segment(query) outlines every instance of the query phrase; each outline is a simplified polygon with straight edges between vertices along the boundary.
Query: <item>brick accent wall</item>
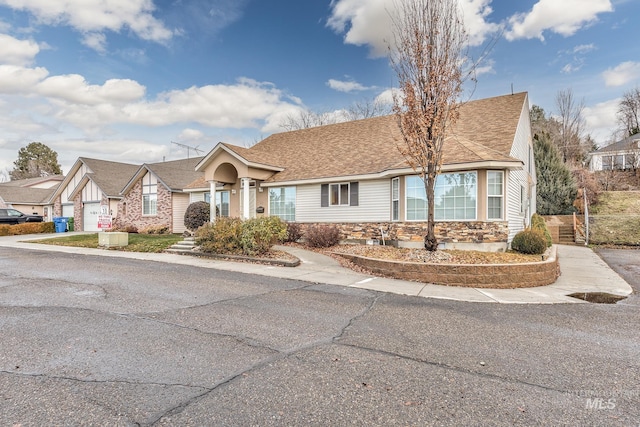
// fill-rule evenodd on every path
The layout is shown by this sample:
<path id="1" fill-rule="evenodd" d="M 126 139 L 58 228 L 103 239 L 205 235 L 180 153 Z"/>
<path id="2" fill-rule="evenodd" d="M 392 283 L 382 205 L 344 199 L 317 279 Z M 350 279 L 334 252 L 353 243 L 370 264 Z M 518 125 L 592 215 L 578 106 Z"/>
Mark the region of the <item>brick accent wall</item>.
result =
<path id="1" fill-rule="evenodd" d="M 74 201 L 74 230 L 84 230 L 84 222 L 82 202 L 82 192 L 80 191 L 74 198 L 73 203 Z"/>
<path id="2" fill-rule="evenodd" d="M 484 265 L 462 265 L 432 264 L 412 262 L 402 262 L 374 259 L 348 254 L 337 254 L 375 274 L 398 279 L 452 286 L 483 288 L 519 288 L 545 286 L 555 282 L 559 274 L 559 266 L 554 245 L 548 260 L 532 263 Z"/>
<path id="3" fill-rule="evenodd" d="M 446 243 L 508 243 L 508 222 L 490 222 L 474 221 L 472 222 L 436 222 L 435 227 L 435 233 L 439 242 Z M 404 242 L 422 242 L 426 233 L 427 223 L 405 223 L 385 222 L 383 223 L 341 223 L 329 224 L 336 226 L 341 230 L 342 240 L 351 241 L 360 241 L 374 239 L 381 239 L 380 227 L 386 233 L 385 240 Z M 303 230 L 314 224 L 301 224 Z"/>
<path id="4" fill-rule="evenodd" d="M 163 185 L 158 182 L 157 189 L 157 214 L 153 216 L 142 216 L 142 180 L 138 180 L 129 192 L 118 204 L 118 215 L 115 226 L 119 227 L 134 226 L 140 231 L 149 226 L 167 226 L 172 232 L 172 193 Z"/>
<path id="5" fill-rule="evenodd" d="M 54 199 L 53 212 L 51 218 L 55 217 L 59 217 L 62 216 L 62 210 L 61 197 L 57 196 L 55 200 Z"/>

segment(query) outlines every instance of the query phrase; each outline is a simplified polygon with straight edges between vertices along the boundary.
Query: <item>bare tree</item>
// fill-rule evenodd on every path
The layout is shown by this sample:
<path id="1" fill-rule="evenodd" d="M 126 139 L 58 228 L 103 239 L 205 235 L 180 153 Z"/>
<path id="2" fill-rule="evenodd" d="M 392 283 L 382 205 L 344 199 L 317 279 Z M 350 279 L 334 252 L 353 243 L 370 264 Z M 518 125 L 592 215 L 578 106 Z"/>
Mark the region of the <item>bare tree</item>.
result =
<path id="1" fill-rule="evenodd" d="M 640 87 L 635 87 L 637 88 L 625 92 L 619 104 L 617 114 L 618 123 L 624 129 L 624 137 L 630 136 L 640 132 Z"/>
<path id="2" fill-rule="evenodd" d="M 455 123 L 459 116 L 459 98 L 462 92 L 464 58 L 468 39 L 457 0 L 405 0 L 395 3 L 396 8 L 392 16 L 392 29 L 393 39 L 389 45 L 389 58 L 391 66 L 397 75 L 400 94 L 394 97 L 393 111 L 396 115 L 402 138 L 397 144 L 399 150 L 423 181 L 427 200 L 427 232 L 424 238 L 425 250 L 436 251 L 438 243 L 435 235 L 434 208 L 434 191 L 437 177 L 440 171 L 446 130 Z"/>
<path id="3" fill-rule="evenodd" d="M 296 114 L 287 115 L 285 119 L 279 125 L 283 130 L 288 131 L 303 129 L 337 123 L 341 121 L 345 121 L 341 113 L 321 112 L 315 112 L 307 110 L 301 110 Z"/>
<path id="4" fill-rule="evenodd" d="M 347 120 L 355 120 L 364 119 L 391 114 L 393 111 L 392 106 L 375 99 L 365 99 L 354 103 L 353 103 L 344 113 Z"/>
<path id="5" fill-rule="evenodd" d="M 572 89 L 560 90 L 556 95 L 556 106 L 558 110 L 559 133 L 556 138 L 558 147 L 563 157 L 565 163 L 581 164 L 586 153 L 586 147 L 583 146 L 583 136 L 585 125 L 585 121 L 583 116 L 584 106 L 584 100 L 576 103 Z"/>

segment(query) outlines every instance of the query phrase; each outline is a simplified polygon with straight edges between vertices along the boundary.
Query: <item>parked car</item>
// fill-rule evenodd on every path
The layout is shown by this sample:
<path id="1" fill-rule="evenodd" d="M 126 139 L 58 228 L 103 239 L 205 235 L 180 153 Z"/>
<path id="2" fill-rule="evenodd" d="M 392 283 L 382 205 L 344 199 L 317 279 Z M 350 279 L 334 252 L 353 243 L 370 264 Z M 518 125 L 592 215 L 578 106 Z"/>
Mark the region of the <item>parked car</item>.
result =
<path id="1" fill-rule="evenodd" d="M 15 209 L 0 209 L 0 224 L 18 224 L 28 222 L 43 222 L 43 217 L 40 215 L 28 215 L 21 212 Z"/>

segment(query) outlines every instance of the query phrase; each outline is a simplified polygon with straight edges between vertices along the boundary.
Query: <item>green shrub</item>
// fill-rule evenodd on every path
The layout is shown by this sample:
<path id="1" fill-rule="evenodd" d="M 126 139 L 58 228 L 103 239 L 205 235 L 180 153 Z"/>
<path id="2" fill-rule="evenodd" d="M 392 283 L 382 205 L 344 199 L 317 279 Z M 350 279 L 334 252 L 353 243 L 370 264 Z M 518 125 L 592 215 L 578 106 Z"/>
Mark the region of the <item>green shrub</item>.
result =
<path id="1" fill-rule="evenodd" d="M 541 231 L 544 236 L 546 241 L 547 247 L 551 247 L 553 243 L 551 235 L 545 221 L 543 217 L 537 214 L 533 214 L 531 220 L 531 229 Z"/>
<path id="2" fill-rule="evenodd" d="M 287 236 L 285 240 L 287 242 L 296 242 L 300 240 L 304 235 L 301 224 L 293 222 L 288 222 L 286 225 Z"/>
<path id="3" fill-rule="evenodd" d="M 53 222 L 30 222 L 14 225 L 8 225 L 6 224 L 0 225 L 0 236 L 33 234 L 54 233 L 55 231 L 55 226 Z"/>
<path id="4" fill-rule="evenodd" d="M 248 220 L 242 223 L 242 229 L 241 244 L 243 254 L 251 256 L 267 254 L 274 244 L 284 241 L 287 235 L 286 225 L 279 217 L 263 217 Z"/>
<path id="5" fill-rule="evenodd" d="M 527 229 L 516 234 L 511 244 L 512 249 L 523 254 L 544 254 L 547 247 L 546 240 L 544 234 L 538 230 Z"/>
<path id="6" fill-rule="evenodd" d="M 236 218 L 223 218 L 218 219 L 213 223 L 208 223 L 199 228 L 196 232 L 196 242 L 204 253 L 228 254 L 254 256 L 266 254 L 274 244 L 283 241 L 286 237 L 286 224 L 277 217 L 268 217 L 251 219 L 244 222 Z"/>
<path id="7" fill-rule="evenodd" d="M 314 225 L 308 228 L 305 234 L 306 242 L 309 246 L 319 248 L 330 247 L 338 244 L 340 240 L 340 231 L 337 226 L 326 224 L 317 224 L 319 225 Z"/>
<path id="8" fill-rule="evenodd" d="M 196 242 L 200 247 L 203 252 L 221 254 L 241 254 L 241 251 L 242 221 L 237 218 L 228 218 L 225 217 L 217 219 L 214 223 L 208 223 L 198 228 L 195 234 Z"/>
<path id="9" fill-rule="evenodd" d="M 187 208 L 185 212 L 184 219 L 184 223 L 185 227 L 189 230 L 194 231 L 206 223 L 210 221 L 210 204 L 203 201 L 199 201 L 190 204 Z"/>

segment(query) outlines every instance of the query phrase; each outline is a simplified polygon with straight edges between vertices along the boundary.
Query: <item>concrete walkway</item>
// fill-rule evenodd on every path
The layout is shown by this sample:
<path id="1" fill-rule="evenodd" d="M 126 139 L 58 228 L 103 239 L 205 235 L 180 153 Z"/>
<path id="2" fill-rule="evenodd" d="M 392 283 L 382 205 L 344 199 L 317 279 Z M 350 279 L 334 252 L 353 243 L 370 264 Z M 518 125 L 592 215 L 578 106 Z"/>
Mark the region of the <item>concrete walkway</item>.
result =
<path id="1" fill-rule="evenodd" d="M 566 296 L 576 292 L 602 292 L 625 296 L 632 293 L 632 288 L 595 253 L 589 248 L 577 246 L 558 245 L 558 252 L 562 276 L 553 284 L 534 288 L 506 289 L 489 289 L 456 287 L 427 284 L 372 276 L 358 273 L 340 266 L 338 262 L 330 257 L 314 252 L 292 247 L 280 247 L 301 259 L 301 265 L 294 268 L 225 261 L 165 253 L 142 253 L 48 245 L 29 243 L 30 240 L 61 236 L 60 233 L 34 236 L 0 236 L 0 247 L 5 247 L 135 259 L 179 264 L 252 274 L 374 290 L 379 291 L 414 296 L 465 301 L 522 304 L 585 303 L 584 301 Z"/>

